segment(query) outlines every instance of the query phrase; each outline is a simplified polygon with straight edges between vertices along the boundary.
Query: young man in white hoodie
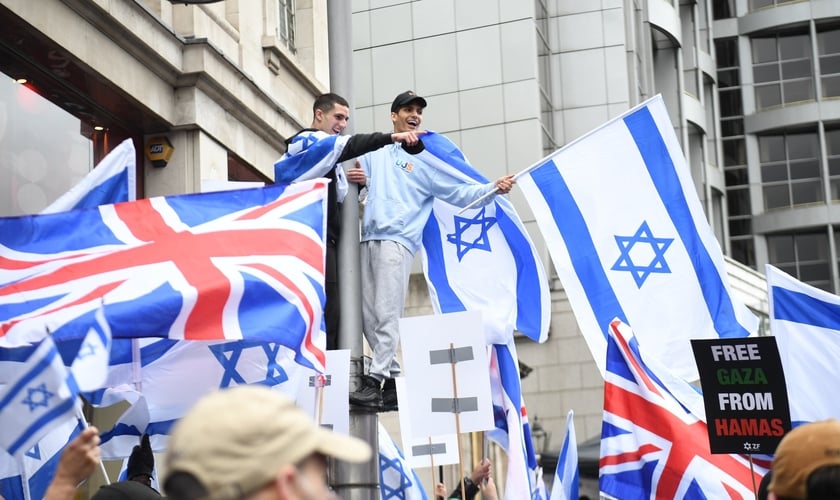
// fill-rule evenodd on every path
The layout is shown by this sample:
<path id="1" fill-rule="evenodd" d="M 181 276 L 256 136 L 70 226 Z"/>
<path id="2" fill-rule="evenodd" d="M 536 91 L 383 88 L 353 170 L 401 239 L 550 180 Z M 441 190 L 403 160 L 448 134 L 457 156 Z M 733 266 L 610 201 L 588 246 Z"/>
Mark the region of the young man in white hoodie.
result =
<path id="1" fill-rule="evenodd" d="M 397 410 L 397 402 L 394 377 L 400 375 L 400 366 L 396 358 L 399 337 L 398 322 L 403 312 L 413 258 L 421 243 L 423 227 L 430 216 L 434 199 L 438 198 L 456 206 L 464 206 L 491 192 L 507 194 L 515 182 L 512 175 L 504 176 L 492 183 L 482 184 L 466 183 L 411 156 L 424 150 L 422 139 L 413 146 L 395 143 L 360 157 L 357 168 L 348 170 L 348 176 L 359 180 L 363 171 L 368 191 L 361 231 L 363 318 L 364 334 L 374 354 L 368 375 L 363 375 L 361 388 L 350 395 L 351 402 L 366 401 L 381 397 L 384 411 Z M 419 132 L 426 100 L 410 90 L 397 95 L 391 106 L 391 118 L 395 132 Z M 493 197 L 487 197 L 483 203 L 490 203 Z"/>

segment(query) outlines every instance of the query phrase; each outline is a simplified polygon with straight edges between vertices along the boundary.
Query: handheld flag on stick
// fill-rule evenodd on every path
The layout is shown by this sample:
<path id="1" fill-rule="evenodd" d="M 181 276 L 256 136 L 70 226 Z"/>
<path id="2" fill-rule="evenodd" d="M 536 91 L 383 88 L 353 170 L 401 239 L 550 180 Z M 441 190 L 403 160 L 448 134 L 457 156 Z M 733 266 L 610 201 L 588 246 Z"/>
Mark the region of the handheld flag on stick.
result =
<path id="1" fill-rule="evenodd" d="M 604 333 L 614 317 L 631 324 L 648 351 L 685 380 L 697 380 L 697 372 L 689 342 L 691 338 L 723 338 L 747 336 L 757 330 L 757 318 L 730 294 L 722 253 L 705 216 L 688 168 L 661 97 L 657 96 L 562 148 L 518 176 L 518 181 L 533 211 L 585 339 L 602 374 L 605 370 L 607 338 Z"/>
<path id="2" fill-rule="evenodd" d="M 578 500 L 579 496 L 579 469 L 577 447 L 574 423 L 574 413 L 571 409 L 567 414 L 566 433 L 558 458 L 557 466 L 551 493 L 550 498 L 554 500 Z"/>

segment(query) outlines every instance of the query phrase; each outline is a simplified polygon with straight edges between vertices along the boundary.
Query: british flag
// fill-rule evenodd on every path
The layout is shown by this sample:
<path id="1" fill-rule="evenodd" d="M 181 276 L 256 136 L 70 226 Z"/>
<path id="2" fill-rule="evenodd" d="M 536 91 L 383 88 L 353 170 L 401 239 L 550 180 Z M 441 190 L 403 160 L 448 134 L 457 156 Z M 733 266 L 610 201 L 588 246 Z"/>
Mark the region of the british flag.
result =
<path id="1" fill-rule="evenodd" d="M 97 308 L 102 304 L 114 338 L 161 337 L 190 340 L 241 339 L 276 342 L 296 350 L 296 362 L 323 371 L 325 338 L 322 330 L 326 180 L 320 179 L 286 186 L 152 198 L 63 213 L 0 219 L 0 346 L 15 346 L 37 341 L 49 331 L 58 339 L 80 338 L 90 329 Z"/>
<path id="2" fill-rule="evenodd" d="M 725 498 L 736 499 L 754 498 L 753 487 L 759 483 L 765 470 L 759 466 L 753 473 L 747 458 L 739 455 L 711 454 L 701 395 L 688 384 L 664 369 L 652 359 L 642 359 L 636 339 L 627 325 L 615 319 L 610 325 L 608 344 L 600 459 L 600 490 L 614 498 L 687 499 Z"/>

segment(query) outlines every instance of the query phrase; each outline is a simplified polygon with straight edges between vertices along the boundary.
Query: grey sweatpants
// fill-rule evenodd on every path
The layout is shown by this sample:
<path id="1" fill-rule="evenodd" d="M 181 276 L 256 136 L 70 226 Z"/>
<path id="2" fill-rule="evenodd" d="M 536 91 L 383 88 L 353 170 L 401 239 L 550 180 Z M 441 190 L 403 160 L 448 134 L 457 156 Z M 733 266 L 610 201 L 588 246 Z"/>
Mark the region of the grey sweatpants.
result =
<path id="1" fill-rule="evenodd" d="M 400 372 L 400 366 L 396 357 L 399 340 L 399 320 L 403 312 L 413 258 L 413 254 L 401 244 L 387 240 L 362 241 L 361 248 L 362 307 L 364 335 L 373 352 L 373 357 L 369 370 L 370 375 L 380 380 L 398 376 Z"/>

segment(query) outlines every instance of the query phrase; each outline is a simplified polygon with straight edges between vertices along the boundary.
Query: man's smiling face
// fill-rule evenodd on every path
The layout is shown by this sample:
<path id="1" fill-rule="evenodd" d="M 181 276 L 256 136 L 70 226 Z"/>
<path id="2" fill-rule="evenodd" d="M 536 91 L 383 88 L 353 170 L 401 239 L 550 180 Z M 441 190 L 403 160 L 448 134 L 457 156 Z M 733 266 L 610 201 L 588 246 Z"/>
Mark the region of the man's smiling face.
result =
<path id="1" fill-rule="evenodd" d="M 417 131 L 422 123 L 422 119 L 423 107 L 418 103 L 412 102 L 404 106 L 403 106 L 396 112 L 391 112 L 391 118 L 394 125 L 394 132 L 400 132 Z"/>

